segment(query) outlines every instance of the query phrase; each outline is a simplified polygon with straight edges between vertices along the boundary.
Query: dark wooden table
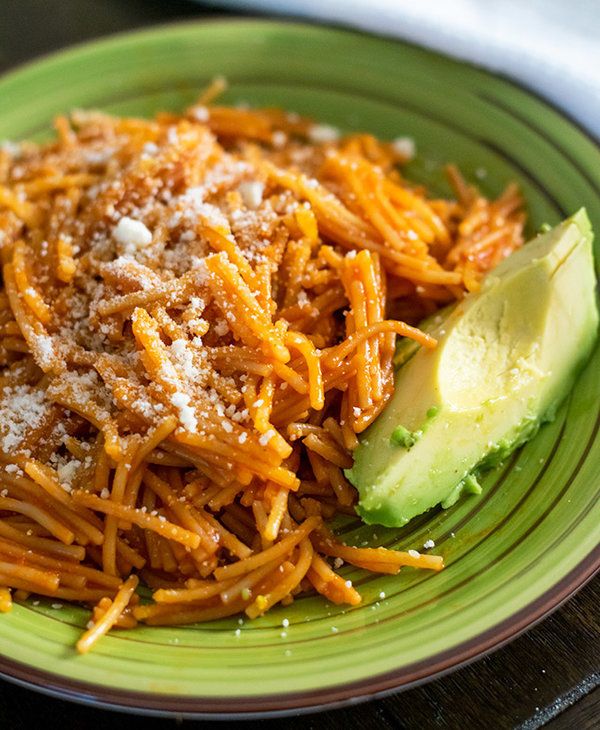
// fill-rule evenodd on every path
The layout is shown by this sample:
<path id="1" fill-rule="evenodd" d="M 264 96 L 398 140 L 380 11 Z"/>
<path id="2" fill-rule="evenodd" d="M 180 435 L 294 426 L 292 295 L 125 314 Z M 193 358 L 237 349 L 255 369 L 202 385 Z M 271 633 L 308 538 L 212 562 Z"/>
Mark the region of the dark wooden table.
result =
<path id="1" fill-rule="evenodd" d="M 600 579 L 596 578 L 554 614 L 505 647 L 469 666 L 419 688 L 356 707 L 303 717 L 245 723 L 248 730 L 261 727 L 306 730 L 348 727 L 366 730 L 448 728 L 464 730 L 500 730 L 506 728 L 533 730 L 540 727 L 586 730 L 600 727 Z M 110 33 L 119 32 L 145 25 L 185 18 L 201 18 L 215 11 L 183 0 L 0 0 L 0 71 L 60 47 Z M 115 730 L 165 730 L 178 727 L 175 720 L 140 718 L 93 709 L 45 697 L 0 680 L 0 730 L 58 729 Z"/>

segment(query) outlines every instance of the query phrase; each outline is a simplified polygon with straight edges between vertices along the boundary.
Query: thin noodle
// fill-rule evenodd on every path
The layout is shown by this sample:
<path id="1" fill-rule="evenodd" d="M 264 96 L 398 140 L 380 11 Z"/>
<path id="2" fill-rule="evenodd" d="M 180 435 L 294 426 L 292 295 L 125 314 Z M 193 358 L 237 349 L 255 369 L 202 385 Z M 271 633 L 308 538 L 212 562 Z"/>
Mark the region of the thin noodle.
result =
<path id="1" fill-rule="evenodd" d="M 333 603 L 359 605 L 361 593 L 333 568 L 339 559 L 376 573 L 395 574 L 405 565 L 439 571 L 444 563 L 439 556 L 341 544 L 324 526 L 324 519 L 353 514 L 358 495 L 342 471 L 352 466 L 358 435 L 370 426 L 393 396 L 396 339 L 405 337 L 430 350 L 438 343 L 416 323 L 479 287 L 484 274 L 521 245 L 525 220 L 520 192 L 513 183 L 495 200 L 489 200 L 454 167 L 447 169 L 455 199 L 440 198 L 408 182 L 395 168 L 406 161 L 393 145 L 361 133 L 320 142 L 312 121 L 280 110 L 216 106 L 213 102 L 227 85 L 217 78 L 182 116 L 164 112 L 151 121 L 79 111 L 55 121 L 56 140 L 48 145 L 26 144 L 18 155 L 3 152 L 0 197 L 3 279 L 0 289 L 0 612 L 32 593 L 93 606 L 92 625 L 77 644 L 83 653 L 112 628 L 132 628 L 138 623 L 176 625 L 245 613 L 252 619 L 277 604 L 289 605 L 300 592 L 313 589 Z M 154 590 L 153 603 L 141 606 L 135 593 L 138 575 Z"/>

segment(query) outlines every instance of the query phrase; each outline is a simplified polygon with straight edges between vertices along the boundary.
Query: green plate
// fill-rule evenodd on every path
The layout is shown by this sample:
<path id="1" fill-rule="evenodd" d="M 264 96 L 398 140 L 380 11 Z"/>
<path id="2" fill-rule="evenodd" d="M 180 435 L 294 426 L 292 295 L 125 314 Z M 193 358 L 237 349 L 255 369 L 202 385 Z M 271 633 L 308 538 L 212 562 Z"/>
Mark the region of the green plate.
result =
<path id="1" fill-rule="evenodd" d="M 449 566 L 439 574 L 405 569 L 399 577 L 379 577 L 344 568 L 365 597 L 362 606 L 346 611 L 310 595 L 242 626 L 234 619 L 180 628 L 145 628 L 110 634 L 89 656 L 77 656 L 72 646 L 89 617 L 85 610 L 34 600 L 0 617 L 0 673 L 45 692 L 81 701 L 147 712 L 236 717 L 320 708 L 368 698 L 429 679 L 499 646 L 558 606 L 592 575 L 600 564 L 599 473 L 600 349 L 554 422 L 500 468 L 486 476 L 482 497 L 469 497 L 450 510 L 432 512 L 399 531 L 368 528 L 353 519 L 341 528 L 346 538 L 419 549 L 430 538 Z M 447 193 L 440 166 L 453 160 L 488 193 L 496 195 L 509 180 L 517 179 L 527 197 L 531 232 L 543 222 L 554 223 L 584 204 L 600 233 L 600 151 L 579 129 L 543 102 L 506 81 L 479 70 L 407 45 L 339 30 L 267 21 L 233 21 L 169 26 L 86 45 L 23 68 L 0 81 L 0 138 L 44 137 L 54 114 L 78 107 L 100 107 L 119 114 L 150 114 L 159 109 L 182 109 L 213 76 L 224 73 L 231 85 L 225 101 L 276 105 L 310 115 L 348 130 L 368 130 L 385 138 L 414 136 L 419 153 L 409 174 Z"/>

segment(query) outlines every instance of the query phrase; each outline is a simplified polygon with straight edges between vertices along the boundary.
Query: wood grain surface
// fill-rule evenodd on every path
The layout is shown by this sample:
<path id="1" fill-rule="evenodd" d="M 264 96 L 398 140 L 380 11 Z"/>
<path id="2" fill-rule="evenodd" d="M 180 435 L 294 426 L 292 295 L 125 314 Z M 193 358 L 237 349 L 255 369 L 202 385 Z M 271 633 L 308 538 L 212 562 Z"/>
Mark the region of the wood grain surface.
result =
<path id="1" fill-rule="evenodd" d="M 471 665 L 421 687 L 357 706 L 314 715 L 266 721 L 249 721 L 243 725 L 247 729 L 322 730 L 341 728 L 368 730 L 442 728 L 466 730 L 503 729 L 535 730 L 544 726 L 553 730 L 594 730 L 600 727 L 600 579 L 596 578 L 554 614 L 505 647 Z M 214 13 L 215 9 L 182 0 L 0 0 L 0 72 L 52 50 L 110 33 L 120 32 L 150 24 L 188 18 L 202 18 Z M 44 696 L 0 680 L 0 730 L 28 730 L 39 727 L 49 730 L 138 730 L 166 730 L 180 726 L 183 722 L 173 719 L 139 718 L 77 705 Z M 202 726 L 224 727 L 223 723 L 203 722 Z M 200 723 L 183 721 L 184 727 L 192 727 Z"/>

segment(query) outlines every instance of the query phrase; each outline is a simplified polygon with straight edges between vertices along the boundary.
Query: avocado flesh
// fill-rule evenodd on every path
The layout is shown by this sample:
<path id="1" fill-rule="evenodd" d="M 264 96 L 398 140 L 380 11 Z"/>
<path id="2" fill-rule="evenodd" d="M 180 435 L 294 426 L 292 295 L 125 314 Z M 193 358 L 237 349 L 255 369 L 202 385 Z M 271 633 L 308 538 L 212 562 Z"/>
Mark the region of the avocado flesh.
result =
<path id="1" fill-rule="evenodd" d="M 474 491 L 473 471 L 498 462 L 533 435 L 542 421 L 547 420 L 570 390 L 578 372 L 590 354 L 595 341 L 598 323 L 592 250 L 593 233 L 584 208 L 564 222 L 519 249 L 487 275 L 479 292 L 469 295 L 452 310 L 428 321 L 427 330 L 439 341 L 435 350 L 418 349 L 402 366 L 396 376 L 395 393 L 382 413 L 363 435 L 354 454 L 354 466 L 345 473 L 361 494 L 357 511 L 366 523 L 393 527 L 405 525 L 412 518 L 441 503 L 446 507 L 455 502 L 463 491 Z M 389 437 L 400 426 L 420 436 L 406 449 Z"/>

